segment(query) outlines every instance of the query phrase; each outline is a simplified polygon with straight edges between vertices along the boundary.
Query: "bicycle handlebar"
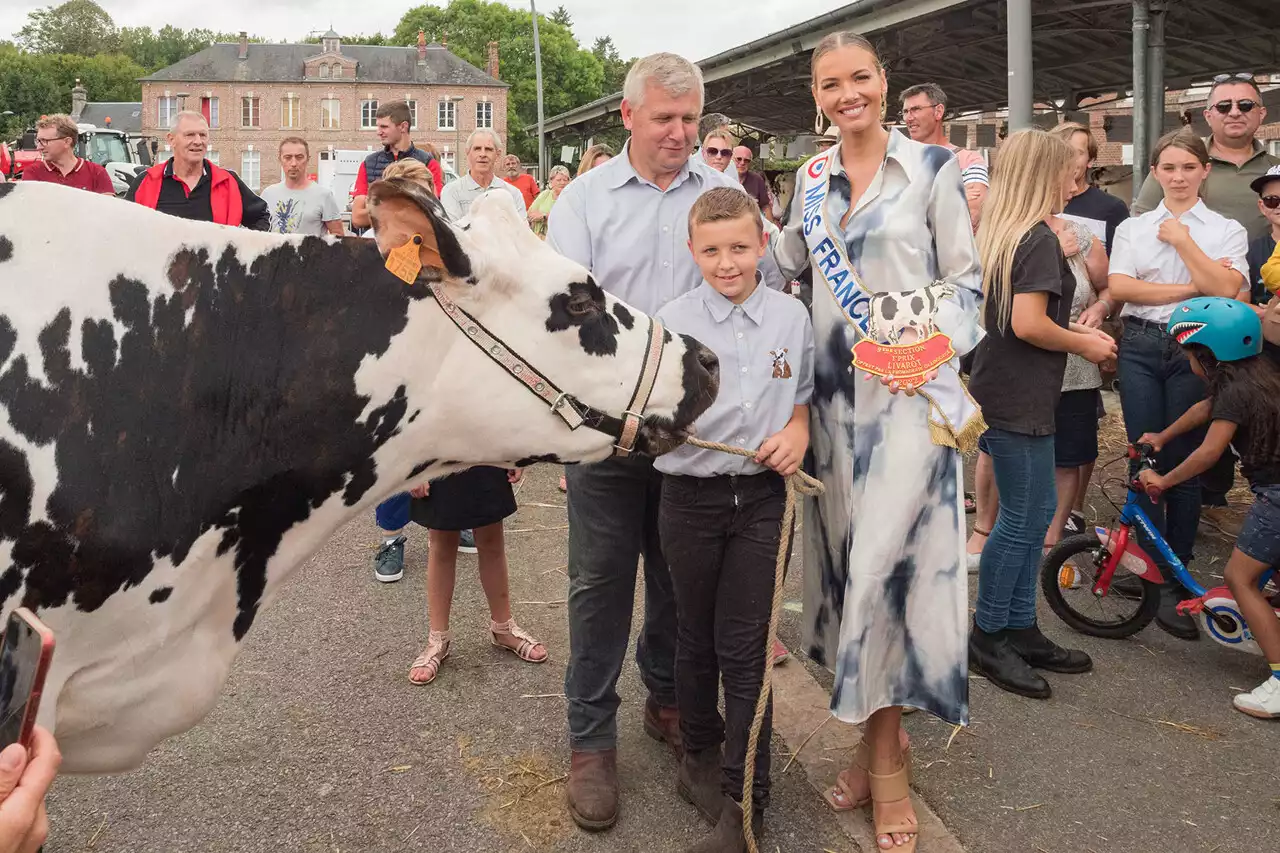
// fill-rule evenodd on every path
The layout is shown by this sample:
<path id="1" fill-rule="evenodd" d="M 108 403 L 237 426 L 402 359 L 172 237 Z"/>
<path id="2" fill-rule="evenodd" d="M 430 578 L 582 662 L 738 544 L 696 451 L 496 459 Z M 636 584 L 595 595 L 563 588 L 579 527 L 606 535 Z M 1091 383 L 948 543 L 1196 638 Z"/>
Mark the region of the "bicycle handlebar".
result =
<path id="1" fill-rule="evenodd" d="M 1148 443 L 1130 444 L 1127 450 L 1127 457 L 1138 462 L 1137 468 L 1132 477 L 1129 484 L 1131 489 L 1145 492 L 1148 498 L 1154 503 L 1159 501 L 1162 490 L 1152 485 L 1142 483 L 1140 476 L 1143 471 L 1151 470 L 1156 467 L 1154 447 Z"/>

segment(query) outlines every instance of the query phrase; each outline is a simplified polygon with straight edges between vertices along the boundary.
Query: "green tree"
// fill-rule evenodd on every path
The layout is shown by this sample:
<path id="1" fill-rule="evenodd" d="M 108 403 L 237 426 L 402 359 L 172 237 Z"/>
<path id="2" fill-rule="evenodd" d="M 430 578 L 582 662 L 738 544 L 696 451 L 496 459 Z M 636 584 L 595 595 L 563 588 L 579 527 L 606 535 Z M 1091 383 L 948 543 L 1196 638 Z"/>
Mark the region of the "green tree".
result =
<path id="1" fill-rule="evenodd" d="M 112 18 L 100 5 L 92 0 L 67 0 L 60 5 L 35 10 L 29 13 L 27 23 L 17 34 L 18 43 L 33 53 L 69 53 L 89 56 L 115 51 L 119 36 Z"/>
<path id="2" fill-rule="evenodd" d="M 621 58 L 611 37 L 606 35 L 595 40 L 591 51 L 601 62 L 604 72 L 604 84 L 601 96 L 621 91 L 626 75 L 635 59 L 625 60 Z"/>
<path id="3" fill-rule="evenodd" d="M 563 5 L 559 6 L 551 13 L 550 20 L 572 31 L 573 25 L 571 15 L 565 7 Z"/>
<path id="4" fill-rule="evenodd" d="M 388 46 L 393 44 L 392 40 L 380 32 L 369 35 L 360 34 L 348 36 L 344 35 L 341 40 L 343 44 L 381 46 Z M 321 35 L 309 35 L 299 43 L 310 44 L 319 44 L 323 41 Z"/>
<path id="5" fill-rule="evenodd" d="M 59 102 L 49 111 L 68 112 L 70 108 L 70 93 L 78 78 L 87 91 L 91 101 L 138 101 L 141 97 L 141 85 L 137 79 L 148 72 L 130 58 L 119 54 L 110 54 L 88 57 L 66 54 L 30 55 L 30 64 L 54 80 L 59 91 Z"/>
<path id="6" fill-rule="evenodd" d="M 524 134 L 524 128 L 537 122 L 535 63 L 532 39 L 532 17 L 529 11 L 483 0 L 452 0 L 447 7 L 418 6 L 405 13 L 390 41 L 406 46 L 416 42 L 418 30 L 424 31 L 429 41 L 446 42 L 450 51 L 479 68 L 486 67 L 488 41 L 497 41 L 500 49 L 502 79 L 511 85 L 508 97 L 507 148 L 525 158 L 536 158 L 536 139 Z M 540 15 L 539 28 L 543 68 L 545 115 L 551 116 L 601 97 L 605 72 L 601 61 L 589 51 L 583 49 L 566 26 Z"/>
<path id="7" fill-rule="evenodd" d="M 55 77 L 46 69 L 37 67 L 33 55 L 4 49 L 0 54 L 0 102 L 6 110 L 11 111 L 16 115 L 0 117 L 0 129 L 3 133 L 3 138 L 10 138 L 22 129 L 29 126 L 42 115 L 62 111 L 69 107 L 69 89 L 67 96 L 67 107 L 61 107 L 61 94 Z"/>

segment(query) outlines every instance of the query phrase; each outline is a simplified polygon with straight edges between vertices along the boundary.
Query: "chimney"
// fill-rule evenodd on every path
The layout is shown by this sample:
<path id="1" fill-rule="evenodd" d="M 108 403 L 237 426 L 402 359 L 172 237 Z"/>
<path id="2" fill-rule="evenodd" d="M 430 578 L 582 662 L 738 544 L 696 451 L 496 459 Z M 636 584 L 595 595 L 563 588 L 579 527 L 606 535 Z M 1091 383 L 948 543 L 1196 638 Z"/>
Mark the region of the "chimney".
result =
<path id="1" fill-rule="evenodd" d="M 248 40 L 247 31 L 241 31 L 239 35 L 239 46 L 238 57 L 241 61 L 247 59 L 248 49 Z"/>
<path id="2" fill-rule="evenodd" d="M 77 78 L 75 87 L 71 90 L 71 118 L 76 121 L 79 121 L 87 101 L 87 90 L 83 86 L 79 78 Z"/>
<path id="3" fill-rule="evenodd" d="M 487 43 L 488 57 L 486 72 L 491 78 L 498 79 L 499 71 L 499 53 L 497 41 L 491 41 Z"/>
<path id="4" fill-rule="evenodd" d="M 417 43 L 418 63 L 421 64 L 425 64 L 426 52 L 426 45 L 425 34 L 423 30 L 418 31 Z"/>

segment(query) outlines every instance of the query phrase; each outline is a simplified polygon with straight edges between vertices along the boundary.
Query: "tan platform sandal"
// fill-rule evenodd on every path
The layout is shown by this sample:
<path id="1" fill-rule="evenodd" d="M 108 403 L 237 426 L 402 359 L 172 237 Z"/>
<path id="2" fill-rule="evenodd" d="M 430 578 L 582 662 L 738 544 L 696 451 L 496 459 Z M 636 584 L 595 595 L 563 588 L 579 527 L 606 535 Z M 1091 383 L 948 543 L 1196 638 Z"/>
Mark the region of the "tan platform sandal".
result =
<path id="1" fill-rule="evenodd" d="M 871 802 L 871 797 L 867 796 L 857 801 L 853 800 L 852 789 L 845 775 L 850 771 L 846 768 L 837 775 L 836 785 L 828 789 L 824 798 L 833 811 L 840 812 L 851 811 L 865 806 Z M 853 764 L 869 774 L 869 752 L 865 742 L 860 742 L 855 751 Z M 911 779 L 910 744 L 903 751 L 903 758 L 908 774 L 908 784 Z M 839 800 L 842 795 L 844 803 Z"/>
<path id="2" fill-rule="evenodd" d="M 522 629 L 513 618 L 504 623 L 490 622 L 491 641 L 493 645 L 511 652 L 524 661 L 536 664 L 544 663 L 548 658 L 548 653 L 545 645 Z M 520 641 L 517 646 L 511 646 L 497 640 L 501 636 L 509 636 L 514 637 Z M 537 649 L 541 649 L 541 656 L 536 655 Z"/>
<path id="3" fill-rule="evenodd" d="M 451 650 L 452 631 L 430 631 L 426 648 L 413 662 L 410 669 L 409 679 L 412 684 L 422 686 L 431 683 L 435 679 L 444 660 L 448 658 Z M 413 671 L 419 669 L 425 669 L 429 672 L 426 678 L 420 680 L 413 677 Z"/>
<path id="4" fill-rule="evenodd" d="M 909 766 L 904 757 L 904 765 L 895 772 L 888 774 L 878 774 L 868 771 L 873 812 L 873 822 L 878 850 L 899 853 L 914 853 L 917 845 L 919 829 L 918 822 L 908 822 L 904 820 L 893 822 L 881 822 L 877 806 L 901 802 L 905 800 L 910 804 L 911 789 L 909 783 Z M 911 835 L 910 841 L 901 845 L 894 845 L 887 848 L 880 845 L 880 838 L 886 836 L 891 837 L 896 834 Z"/>

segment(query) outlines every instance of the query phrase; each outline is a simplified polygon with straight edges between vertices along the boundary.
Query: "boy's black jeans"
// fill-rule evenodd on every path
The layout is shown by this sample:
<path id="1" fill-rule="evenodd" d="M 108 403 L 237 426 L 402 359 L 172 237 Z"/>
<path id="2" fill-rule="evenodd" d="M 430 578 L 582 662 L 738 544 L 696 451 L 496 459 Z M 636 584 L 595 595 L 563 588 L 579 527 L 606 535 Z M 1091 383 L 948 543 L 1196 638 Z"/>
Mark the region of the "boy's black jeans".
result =
<path id="1" fill-rule="evenodd" d="M 784 480 L 772 471 L 754 475 L 703 478 L 665 475 L 658 522 L 663 551 L 669 565 L 676 601 L 679 625 L 676 664 L 676 688 L 685 751 L 701 751 L 724 743 L 723 792 L 737 801 L 741 801 L 746 747 L 763 677 L 765 651 L 785 496 Z M 753 797 L 757 809 L 769 804 L 770 749 L 772 706 L 770 702 L 758 742 Z M 722 679 L 725 699 L 725 716 L 720 718 L 717 699 Z"/>

